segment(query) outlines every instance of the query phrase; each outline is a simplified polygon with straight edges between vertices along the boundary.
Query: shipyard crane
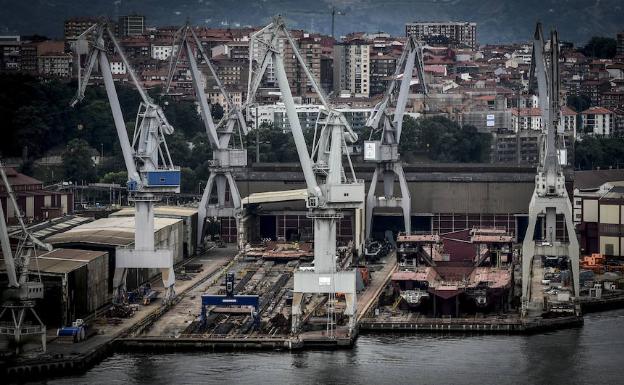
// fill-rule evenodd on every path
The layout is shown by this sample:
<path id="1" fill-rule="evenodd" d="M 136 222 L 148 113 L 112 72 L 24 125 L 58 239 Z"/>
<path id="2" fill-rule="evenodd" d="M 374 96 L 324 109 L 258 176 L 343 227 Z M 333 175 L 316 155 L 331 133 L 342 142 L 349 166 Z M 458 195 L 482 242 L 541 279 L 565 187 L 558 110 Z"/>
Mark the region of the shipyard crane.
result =
<path id="1" fill-rule="evenodd" d="M 236 105 L 222 83 L 194 30 L 188 24 L 177 31 L 172 46 L 172 52 L 176 52 L 175 47 L 179 47 L 176 54 L 171 55 L 166 92 L 168 93 L 182 53 L 186 54 L 192 78 L 192 82 L 200 109 L 203 122 L 211 147 L 213 159 L 209 163 L 210 174 L 198 208 L 198 231 L 197 238 L 198 246 L 202 244 L 207 228 L 206 221 L 207 217 L 235 217 L 238 229 L 241 212 L 241 202 L 240 193 L 231 172 L 237 168 L 247 167 L 247 152 L 243 145 L 243 136 L 249 132 L 240 107 Z M 210 105 L 207 101 L 194 47 L 208 67 L 226 103 L 226 113 L 216 125 L 212 118 Z M 226 186 L 228 184 L 233 208 L 226 206 Z M 217 203 L 209 203 L 216 183 Z"/>
<path id="2" fill-rule="evenodd" d="M 336 222 L 343 217 L 341 210 L 348 209 L 362 210 L 364 195 L 364 183 L 356 178 L 346 145 L 346 141 L 355 142 L 358 138 L 343 115 L 329 104 L 317 81 L 310 71 L 298 50 L 296 43 L 287 29 L 281 16 L 276 16 L 270 24 L 252 35 L 250 47 L 250 58 L 256 46 L 262 51 L 255 71 L 250 59 L 250 75 L 248 86 L 247 107 L 252 104 L 265 72 L 270 62 L 275 66 L 276 76 L 307 187 L 306 206 L 308 210 L 307 216 L 313 220 L 314 232 L 314 271 L 295 271 L 292 307 L 292 333 L 299 331 L 303 309 L 304 293 L 317 293 L 328 294 L 328 336 L 334 336 L 335 320 L 335 293 L 344 293 L 346 301 L 345 315 L 349 316 L 349 333 L 355 328 L 356 304 L 356 270 L 336 271 Z M 322 106 L 316 123 L 311 154 L 309 152 L 286 74 L 283 58 L 284 53 L 278 48 L 281 40 L 290 45 L 295 56 L 321 101 Z M 348 172 L 343 167 L 343 156 L 348 161 Z"/>
<path id="3" fill-rule="evenodd" d="M 423 93 L 427 95 L 427 87 L 425 81 L 422 47 L 412 35 L 407 40 L 401 56 L 397 62 L 395 73 L 382 99 L 374 108 L 365 125 L 371 128 L 370 139 L 364 142 L 364 161 L 376 162 L 376 166 L 366 199 L 366 238 L 370 239 L 372 228 L 373 211 L 375 207 L 402 207 L 405 231 L 408 236 L 411 232 L 411 197 L 404 173 L 398 150 L 400 141 L 404 115 L 415 66 L 419 82 L 422 86 Z M 376 197 L 376 190 L 379 176 L 383 177 L 384 193 L 383 197 Z M 394 187 L 395 175 L 398 179 L 401 191 L 401 199 L 394 198 Z M 371 139 L 381 131 L 381 139 L 377 140 Z M 399 87 L 396 86 L 402 72 L 402 76 Z M 391 114 L 391 107 L 394 103 L 394 115 Z"/>
<path id="4" fill-rule="evenodd" d="M 8 280 L 8 289 L 4 297 L 5 301 L 0 312 L 0 321 L 7 314 L 11 314 L 11 322 L 3 322 L 0 328 L 0 334 L 13 338 L 16 345 L 16 354 L 20 353 L 22 336 L 40 335 L 43 353 L 46 351 L 46 327 L 39 317 L 35 309 L 35 300 L 44 298 L 44 287 L 40 277 L 35 281 L 30 279 L 30 272 L 29 268 L 31 258 L 37 258 L 36 252 L 37 248 L 52 252 L 52 246 L 39 240 L 32 235 L 25 225 L 22 213 L 18 205 L 12 188 L 5 173 L 4 167 L 0 162 L 0 174 L 8 196 L 7 206 L 11 204 L 21 230 L 17 236 L 17 246 L 14 254 L 11 246 L 2 205 L 0 205 L 0 239 Z M 27 322 L 29 316 L 33 317 Z"/>
<path id="5" fill-rule="evenodd" d="M 73 106 L 82 100 L 93 71 L 98 67 L 106 89 L 128 176 L 127 186 L 130 200 L 135 204 L 135 237 L 134 248 L 121 248 L 116 250 L 116 267 L 113 282 L 115 290 L 114 297 L 115 303 L 122 303 L 125 299 L 125 283 L 128 268 L 159 268 L 162 273 L 162 278 L 165 289 L 164 303 L 169 303 L 175 296 L 174 288 L 175 280 L 173 265 L 173 251 L 169 249 L 156 249 L 154 238 L 154 206 L 163 194 L 180 193 L 180 169 L 174 166 L 165 139 L 165 135 L 172 134 L 174 129 L 168 122 L 162 109 L 150 98 L 135 74 L 130 63 L 107 24 L 101 22 L 92 26 L 79 36 L 75 49 L 78 55 L 87 53 L 85 69 L 79 68 L 78 86 L 77 95 L 71 104 Z M 106 34 L 121 58 L 133 83 L 141 96 L 141 101 L 136 118 L 132 142 L 129 139 L 113 79 L 104 38 Z"/>
<path id="6" fill-rule="evenodd" d="M 553 30 L 550 35 L 550 51 L 546 52 L 541 23 L 538 23 L 535 30 L 529 84 L 532 91 L 535 77 L 537 81 L 540 108 L 542 117 L 544 141 L 541 150 L 540 162 L 535 180 L 535 188 L 529 207 L 529 221 L 522 249 L 522 314 L 526 315 L 531 310 L 541 311 L 541 302 L 532 300 L 531 283 L 533 260 L 536 255 L 542 255 L 566 257 L 571 265 L 574 295 L 577 299 L 579 295 L 579 246 L 572 218 L 572 206 L 567 192 L 556 138 L 560 121 L 560 107 L 559 44 L 557 32 Z M 556 239 L 556 218 L 558 214 L 563 215 L 568 241 L 566 242 Z M 534 235 L 538 217 L 545 217 L 545 236 L 543 241 L 535 242 Z"/>

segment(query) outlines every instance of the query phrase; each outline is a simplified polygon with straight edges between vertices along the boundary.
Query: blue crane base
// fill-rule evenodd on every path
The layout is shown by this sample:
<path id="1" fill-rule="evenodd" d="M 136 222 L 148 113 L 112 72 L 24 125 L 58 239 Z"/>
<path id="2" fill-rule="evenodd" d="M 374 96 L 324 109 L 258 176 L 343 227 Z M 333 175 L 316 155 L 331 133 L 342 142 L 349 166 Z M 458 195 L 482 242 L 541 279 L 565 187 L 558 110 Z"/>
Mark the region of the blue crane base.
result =
<path id="1" fill-rule="evenodd" d="M 256 326 L 259 324 L 259 295 L 202 295 L 201 298 L 201 310 L 200 323 L 205 323 L 207 312 L 206 308 L 209 306 L 232 307 L 254 307 L 253 315 Z"/>

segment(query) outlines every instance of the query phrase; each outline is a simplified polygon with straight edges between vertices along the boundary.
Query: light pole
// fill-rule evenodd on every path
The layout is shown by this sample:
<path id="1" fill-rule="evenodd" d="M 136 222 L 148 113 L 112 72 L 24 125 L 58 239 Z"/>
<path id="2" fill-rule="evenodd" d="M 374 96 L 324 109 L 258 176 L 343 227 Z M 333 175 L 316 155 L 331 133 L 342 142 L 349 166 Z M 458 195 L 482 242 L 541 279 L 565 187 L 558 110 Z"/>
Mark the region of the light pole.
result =
<path id="1" fill-rule="evenodd" d="M 201 195 L 201 193 L 202 195 L 201 186 L 203 182 L 201 181 L 199 181 L 198 184 L 198 194 Z"/>
<path id="2" fill-rule="evenodd" d="M 258 117 L 258 105 L 256 105 L 255 108 L 256 112 L 255 116 L 255 120 L 256 140 L 256 163 L 259 163 L 260 161 L 260 157 L 259 140 L 259 136 Z"/>

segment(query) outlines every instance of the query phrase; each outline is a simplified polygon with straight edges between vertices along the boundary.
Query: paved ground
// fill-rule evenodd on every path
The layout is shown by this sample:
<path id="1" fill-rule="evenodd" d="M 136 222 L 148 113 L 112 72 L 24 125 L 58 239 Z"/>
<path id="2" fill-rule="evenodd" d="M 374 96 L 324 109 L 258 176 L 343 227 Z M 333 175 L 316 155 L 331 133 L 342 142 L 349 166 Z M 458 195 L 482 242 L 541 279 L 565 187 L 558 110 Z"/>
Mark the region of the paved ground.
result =
<path id="1" fill-rule="evenodd" d="M 178 303 L 152 325 L 152 326 L 144 335 L 165 337 L 172 336 L 177 336 L 200 314 L 200 296 L 214 281 L 221 270 L 237 253 L 235 246 L 219 249 L 214 249 L 205 256 L 195 258 L 192 263 L 201 263 L 203 266 L 203 271 L 196 276 L 192 281 L 187 281 L 189 284 L 185 287 L 189 287 L 203 278 L 210 276 L 207 280 L 195 288 L 192 289 L 183 296 L 182 300 Z"/>
<path id="2" fill-rule="evenodd" d="M 392 252 L 387 256 L 383 262 L 384 264 L 382 269 L 371 274 L 371 282 L 364 292 L 359 295 L 358 298 L 357 307 L 358 321 L 363 318 L 368 311 L 370 307 L 378 297 L 380 292 L 384 289 L 388 282 L 397 265 L 395 252 Z"/>
<path id="3" fill-rule="evenodd" d="M 531 287 L 531 303 L 529 306 L 529 312 L 535 312 L 541 314 L 543 310 L 544 298 L 544 285 L 543 287 L 542 282 L 544 275 L 544 268 L 542 264 L 541 258 L 536 256 L 533 260 L 532 272 Z"/>
<path id="4" fill-rule="evenodd" d="M 138 311 L 131 317 L 126 319 L 122 319 L 120 323 L 116 325 L 109 323 L 103 315 L 99 315 L 92 323 L 98 331 L 98 334 L 81 343 L 69 343 L 62 341 L 56 337 L 56 333 L 57 329 L 49 329 L 47 335 L 47 356 L 62 355 L 65 357 L 77 355 L 87 352 L 121 335 L 129 328 L 147 317 L 158 310 L 162 304 L 162 293 L 163 289 L 162 282 L 159 278 L 152 286 L 154 290 L 161 292 L 161 295 L 148 306 L 138 305 Z M 236 255 L 236 245 L 225 248 L 219 248 L 210 250 L 206 255 L 192 258 L 188 263 L 203 263 L 204 269 L 201 273 L 195 274 L 191 280 L 187 281 L 180 280 L 176 282 L 176 292 L 180 294 L 205 277 L 213 273 L 226 264 Z M 26 352 L 35 352 L 39 350 L 39 345 L 33 344 L 28 344 L 26 348 Z"/>

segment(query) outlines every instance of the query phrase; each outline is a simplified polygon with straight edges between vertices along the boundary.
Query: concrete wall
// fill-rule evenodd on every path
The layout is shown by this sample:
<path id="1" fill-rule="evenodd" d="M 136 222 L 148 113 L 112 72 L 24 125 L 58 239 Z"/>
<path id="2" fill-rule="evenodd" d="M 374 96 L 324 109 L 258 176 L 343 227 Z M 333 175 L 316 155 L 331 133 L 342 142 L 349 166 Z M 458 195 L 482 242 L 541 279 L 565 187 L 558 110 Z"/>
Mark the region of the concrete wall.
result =
<path id="1" fill-rule="evenodd" d="M 406 166 L 405 171 L 411 197 L 413 214 L 424 213 L 477 213 L 481 214 L 526 213 L 534 188 L 535 169 L 531 167 L 511 167 L 503 168 L 486 165 L 482 167 L 472 167 L 464 170 L 461 165 L 448 165 L 444 167 L 426 167 Z M 267 171 L 258 169 L 237 173 L 236 178 L 241 195 L 245 198 L 249 193 L 298 189 L 306 188 L 302 174 L 295 166 L 280 166 L 271 171 Z M 372 176 L 372 167 L 364 167 L 355 170 L 357 177 L 365 180 L 367 190 Z M 382 194 L 383 186 L 381 182 L 377 186 L 377 196 Z M 399 184 L 395 183 L 395 196 L 400 194 Z"/>
<path id="2" fill-rule="evenodd" d="M 598 199 L 583 199 L 583 216 L 582 218 L 584 222 L 598 222 Z"/>
<path id="3" fill-rule="evenodd" d="M 616 236 L 600 236 L 600 253 L 604 255 L 604 254 L 608 254 L 607 253 L 606 247 L 608 244 L 613 245 L 613 254 L 609 253 L 609 255 L 617 256 L 621 256 L 620 251 L 620 238 Z"/>
<path id="4" fill-rule="evenodd" d="M 619 205 L 612 205 L 600 204 L 600 223 L 611 224 L 620 224 L 620 214 Z"/>

